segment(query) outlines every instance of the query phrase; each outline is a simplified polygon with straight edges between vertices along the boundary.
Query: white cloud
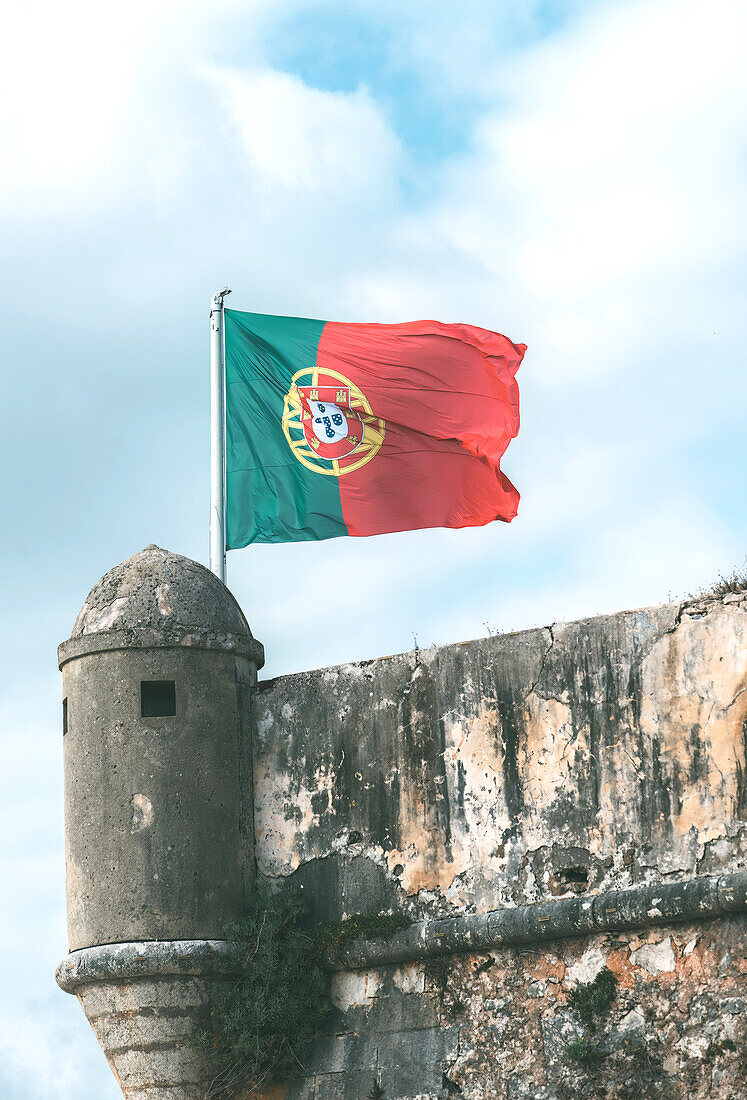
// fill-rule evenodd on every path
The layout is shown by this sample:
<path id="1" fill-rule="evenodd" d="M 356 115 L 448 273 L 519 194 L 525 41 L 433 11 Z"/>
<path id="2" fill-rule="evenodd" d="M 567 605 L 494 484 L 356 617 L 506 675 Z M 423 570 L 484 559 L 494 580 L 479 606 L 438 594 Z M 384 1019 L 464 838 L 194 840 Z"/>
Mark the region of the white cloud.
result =
<path id="1" fill-rule="evenodd" d="M 530 344 L 521 380 L 524 425 L 504 464 L 525 498 L 513 529 L 419 536 L 446 587 L 467 564 L 489 560 L 497 545 L 532 548 L 611 523 L 610 500 L 634 514 L 639 505 L 626 487 L 655 463 L 661 475 L 648 489 L 651 505 L 665 510 L 683 489 L 674 472 L 683 446 L 702 435 L 715 416 L 734 417 L 743 383 L 732 365 L 744 337 L 736 328 L 735 254 L 743 244 L 744 169 L 739 156 L 745 80 L 738 43 L 747 15 L 734 0 L 585 5 L 563 28 L 492 66 L 486 62 L 499 46 L 488 5 L 478 2 L 424 23 L 417 4 L 398 38 L 393 4 L 380 8 L 398 58 L 416 59 L 425 83 L 442 78 L 446 92 L 468 88 L 480 103 L 464 154 L 431 169 L 430 203 L 404 199 L 399 183 L 414 169 L 379 104 L 364 86 L 350 93 L 326 92 L 270 67 L 262 56 L 260 28 L 309 4 L 259 5 L 241 65 L 214 60 L 237 16 L 231 8 L 214 34 L 206 11 L 165 1 L 114 15 L 81 2 L 61 15 L 39 5 L 13 13 L 4 77 L 24 109 L 8 122 L 21 167 L 5 180 L 27 204 L 26 215 L 45 235 L 50 209 L 66 208 L 53 219 L 55 262 L 37 269 L 51 312 L 91 296 L 102 326 L 130 325 L 163 284 L 172 290 L 164 324 L 180 323 L 178 298 L 229 274 L 238 306 L 366 319 L 434 315 L 486 324 Z M 355 557 L 369 578 L 366 594 L 381 598 L 388 569 L 393 604 L 399 584 L 420 592 L 417 576 L 388 564 L 407 542 L 356 545 Z M 505 19 L 528 27 L 538 18 L 536 6 L 510 5 Z M 322 555 L 346 568 L 348 549 L 332 543 Z M 247 556 L 233 555 L 234 576 L 251 578 Z M 28 182 L 48 191 L 45 200 L 24 191 Z M 67 260 L 77 250 L 82 286 Z M 95 182 L 98 202 L 93 217 L 89 193 Z M 731 398 L 722 413 L 719 395 L 728 390 Z M 32 31 L 44 26 L 38 49 Z M 360 3 L 373 19 L 378 8 Z"/>
<path id="2" fill-rule="evenodd" d="M 212 75 L 227 113 L 239 135 L 251 164 L 268 178 L 269 184 L 300 192 L 322 192 L 331 200 L 340 195 L 347 203 L 355 194 L 388 191 L 398 172 L 401 152 L 397 141 L 368 92 L 363 87 L 351 94 L 328 92 L 308 87 L 299 78 L 266 69 L 250 73 L 222 69 L 213 71 Z"/>
<path id="3" fill-rule="evenodd" d="M 44 1002 L 35 1004 L 32 1012 L 6 1002 L 0 1012 L 0 1087 L 4 1100 L 49 1100 L 53 1097 L 74 1097 L 79 1100 L 115 1100 L 121 1093 L 79 1006 L 70 997 L 69 1014 L 57 1012 L 54 1006 Z M 81 1019 L 74 1019 L 76 1010 Z"/>
<path id="4" fill-rule="evenodd" d="M 87 190 L 92 174 L 98 178 L 108 175 L 109 160 L 121 148 L 121 129 L 127 122 L 138 69 L 152 39 L 152 32 L 174 5 L 166 0 L 149 3 L 139 0 L 122 8 L 81 0 L 69 5 L 33 2 L 13 5 L 5 12 L 0 50 L 0 96 L 6 105 L 0 125 L 0 195 L 15 202 L 63 194 L 67 201 L 80 202 L 82 189 Z"/>
<path id="5" fill-rule="evenodd" d="M 485 324 L 503 324 L 504 316 L 515 318 L 530 346 L 530 365 L 548 384 L 606 373 L 687 333 L 703 338 L 715 317 L 723 321 L 721 276 L 745 249 L 743 135 L 747 112 L 747 77 L 740 45 L 747 27 L 747 8 L 733 0 L 646 3 L 598 6 L 566 29 L 499 66 L 494 105 L 477 122 L 471 146 L 445 173 L 441 198 L 398 230 L 392 269 L 364 274 L 357 300 L 374 299 L 381 309 L 408 310 L 449 291 L 463 310 L 470 301 Z M 463 285 L 454 287 L 455 269 Z"/>

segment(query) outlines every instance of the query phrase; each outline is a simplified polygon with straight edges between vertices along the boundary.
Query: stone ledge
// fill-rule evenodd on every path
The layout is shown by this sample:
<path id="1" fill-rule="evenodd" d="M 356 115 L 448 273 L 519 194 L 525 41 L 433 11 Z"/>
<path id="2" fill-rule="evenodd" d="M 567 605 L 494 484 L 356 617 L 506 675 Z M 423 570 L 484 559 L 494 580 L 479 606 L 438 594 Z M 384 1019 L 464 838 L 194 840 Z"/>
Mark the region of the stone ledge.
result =
<path id="1" fill-rule="evenodd" d="M 58 985 L 66 992 L 75 993 L 79 987 L 96 983 L 127 981 L 141 979 L 220 976 L 229 976 L 235 972 L 235 947 L 225 940 L 178 940 L 107 944 L 77 950 L 67 955 L 58 966 L 55 975 Z"/>
<path id="2" fill-rule="evenodd" d="M 619 890 L 580 898 L 564 899 L 419 923 L 380 941 L 358 941 L 333 958 L 328 956 L 326 963 L 331 970 L 358 969 L 455 953 L 481 951 L 494 947 L 577 937 L 597 932 L 648 927 L 682 921 L 704 920 L 747 909 L 747 870 L 728 875 Z M 156 978 L 226 976 L 236 972 L 236 948 L 226 940 L 181 940 L 108 944 L 73 951 L 64 958 L 56 970 L 56 982 L 66 992 L 74 993 L 79 987 L 100 982 L 114 982 Z"/>
<path id="3" fill-rule="evenodd" d="M 114 630 L 74 637 L 58 645 L 58 665 L 61 670 L 68 661 L 91 654 L 123 650 L 161 648 L 181 649 L 185 648 L 217 650 L 244 657 L 256 664 L 258 669 L 264 665 L 264 648 L 261 642 L 248 635 L 199 629 L 167 628 L 160 630 L 146 627 L 138 629 Z"/>
<path id="4" fill-rule="evenodd" d="M 578 898 L 558 900 L 418 923 L 381 941 L 358 941 L 327 962 L 335 970 L 368 968 L 391 963 L 399 963 L 448 954 L 486 950 L 494 947 L 576 937 L 602 931 L 642 928 L 682 921 L 704 920 L 747 909 L 747 870 L 717 877 L 701 877 L 679 882 L 637 887 Z"/>

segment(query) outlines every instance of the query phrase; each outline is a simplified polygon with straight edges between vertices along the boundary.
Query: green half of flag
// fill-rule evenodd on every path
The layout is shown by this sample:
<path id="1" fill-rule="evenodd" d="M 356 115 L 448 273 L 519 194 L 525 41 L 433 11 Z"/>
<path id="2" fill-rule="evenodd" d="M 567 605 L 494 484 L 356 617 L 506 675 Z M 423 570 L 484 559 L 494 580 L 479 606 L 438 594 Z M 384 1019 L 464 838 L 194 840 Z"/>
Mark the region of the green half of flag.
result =
<path id="1" fill-rule="evenodd" d="M 291 388 L 294 374 L 305 365 L 315 366 L 318 344 L 326 322 L 316 320 L 271 316 L 225 310 L 226 373 L 226 507 L 227 549 L 240 547 L 253 543 L 316 540 L 346 535 L 337 478 L 314 475 L 294 457 L 282 426 L 285 398 Z"/>

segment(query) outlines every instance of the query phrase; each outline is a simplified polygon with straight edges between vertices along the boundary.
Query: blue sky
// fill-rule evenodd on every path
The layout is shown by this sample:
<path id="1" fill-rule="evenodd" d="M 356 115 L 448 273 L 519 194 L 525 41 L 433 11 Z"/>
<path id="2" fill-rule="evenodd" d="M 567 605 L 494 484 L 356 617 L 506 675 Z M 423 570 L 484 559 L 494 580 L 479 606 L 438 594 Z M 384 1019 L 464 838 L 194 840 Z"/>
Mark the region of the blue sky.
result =
<path id="1" fill-rule="evenodd" d="M 431 317 L 493 327 L 530 346 L 521 370 L 522 428 L 503 465 L 524 496 L 513 525 L 249 549 L 229 555 L 229 581 L 268 652 L 267 675 L 403 650 L 667 600 L 692 591 L 745 563 L 746 540 L 744 315 L 746 78 L 741 50 L 747 16 L 737 0 L 601 0 L 569 3 L 275 2 L 204 4 L 135 0 L 124 9 L 77 0 L 63 7 L 39 1 L 16 6 L 6 18 L 0 50 L 0 233 L 3 333 L 2 513 L 4 517 L 0 731 L 3 740 L 0 941 L 0 1093 L 9 1100 L 108 1100 L 118 1091 L 79 1007 L 54 987 L 51 971 L 65 951 L 59 679 L 54 656 L 90 586 L 104 570 L 151 542 L 206 560 L 208 507 L 208 311 L 211 292 L 228 281 L 233 308 L 343 320 L 392 321 Z M 344 630 L 316 602 L 327 579 L 350 593 Z"/>

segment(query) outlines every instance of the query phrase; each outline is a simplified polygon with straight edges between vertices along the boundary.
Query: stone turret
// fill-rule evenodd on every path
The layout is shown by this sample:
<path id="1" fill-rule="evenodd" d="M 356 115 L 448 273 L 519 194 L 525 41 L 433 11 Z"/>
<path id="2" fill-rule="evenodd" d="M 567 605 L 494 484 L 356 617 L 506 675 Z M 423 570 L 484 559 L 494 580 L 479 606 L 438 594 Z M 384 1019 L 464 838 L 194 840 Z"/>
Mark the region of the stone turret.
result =
<path id="1" fill-rule="evenodd" d="M 223 938 L 226 923 L 240 915 L 253 882 L 252 821 L 242 821 L 240 790 L 251 786 L 251 776 L 242 775 L 241 740 L 249 736 L 250 695 L 264 656 L 233 596 L 211 572 L 190 560 L 152 545 L 107 573 L 89 593 L 69 638 L 59 649 L 63 696 L 69 954 L 58 969 L 58 984 L 79 997 L 126 1096 L 146 1100 L 191 1100 L 205 1095 L 211 1068 L 190 1041 L 205 1009 L 209 983 L 231 970 Z"/>

